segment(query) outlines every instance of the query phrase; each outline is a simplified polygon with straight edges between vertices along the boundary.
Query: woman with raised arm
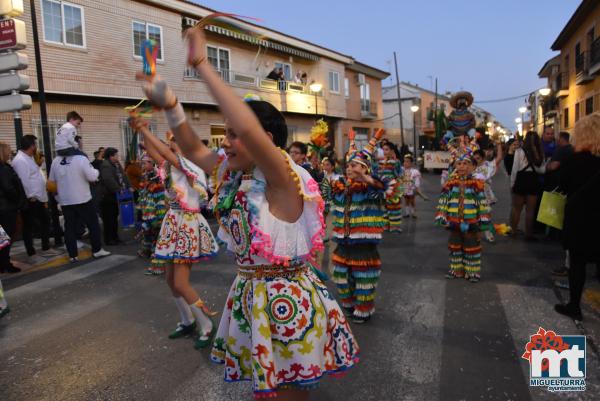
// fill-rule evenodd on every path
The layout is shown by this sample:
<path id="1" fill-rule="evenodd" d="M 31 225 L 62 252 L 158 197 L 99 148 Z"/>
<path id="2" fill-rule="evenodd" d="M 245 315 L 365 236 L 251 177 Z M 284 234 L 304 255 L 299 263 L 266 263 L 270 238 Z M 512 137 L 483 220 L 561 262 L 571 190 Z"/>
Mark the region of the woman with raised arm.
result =
<path id="1" fill-rule="evenodd" d="M 195 340 L 195 348 L 200 349 L 209 345 L 216 328 L 209 316 L 214 315 L 203 302 L 189 281 L 191 265 L 216 254 L 218 247 L 206 219 L 201 215 L 201 209 L 208 201 L 206 174 L 202 170 L 183 157 L 171 133 L 167 133 L 168 145 L 162 142 L 151 133 L 142 120 L 132 119 L 132 126 L 143 134 L 145 146 L 148 154 L 159 166 L 159 175 L 164 185 L 169 209 L 163 220 L 154 251 L 154 258 L 167 262 L 166 277 L 180 315 L 181 321 L 168 337 L 174 339 L 193 334 L 198 328 L 198 335 Z"/>
<path id="2" fill-rule="evenodd" d="M 316 251 L 323 248 L 323 203 L 317 183 L 302 167 L 296 165 L 282 149 L 287 142 L 287 128 L 283 115 L 267 102 L 255 100 L 244 102 L 223 82 L 206 60 L 206 43 L 202 32 L 196 29 L 189 34 L 190 46 L 189 64 L 194 67 L 206 83 L 225 117 L 227 124 L 223 145 L 227 158 L 220 163 L 218 156 L 204 146 L 188 124 L 182 107 L 165 82 L 158 77 L 148 78 L 144 88 L 146 95 L 155 106 L 163 109 L 179 145 L 186 156 L 206 171 L 216 169 L 217 187 L 214 202 L 214 209 L 220 226 L 219 237 L 234 254 L 239 269 L 229 294 L 211 354 L 212 361 L 225 364 L 225 381 L 252 380 L 255 398 L 274 397 L 279 400 L 308 400 L 308 390 L 316 385 L 324 374 L 342 372 L 357 363 L 358 348 L 345 317 L 327 288 L 310 268 L 309 263 Z"/>

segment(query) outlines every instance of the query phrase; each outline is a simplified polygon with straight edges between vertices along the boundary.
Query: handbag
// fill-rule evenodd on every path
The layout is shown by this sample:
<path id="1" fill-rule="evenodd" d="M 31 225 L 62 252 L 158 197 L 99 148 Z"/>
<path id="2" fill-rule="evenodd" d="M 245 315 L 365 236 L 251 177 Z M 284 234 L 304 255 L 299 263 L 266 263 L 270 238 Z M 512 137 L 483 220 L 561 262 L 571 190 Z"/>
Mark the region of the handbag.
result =
<path id="1" fill-rule="evenodd" d="M 552 192 L 544 191 L 541 201 L 539 211 L 537 217 L 537 221 L 552 227 L 562 230 L 563 226 L 565 210 L 567 200 L 566 196 L 554 190 Z"/>

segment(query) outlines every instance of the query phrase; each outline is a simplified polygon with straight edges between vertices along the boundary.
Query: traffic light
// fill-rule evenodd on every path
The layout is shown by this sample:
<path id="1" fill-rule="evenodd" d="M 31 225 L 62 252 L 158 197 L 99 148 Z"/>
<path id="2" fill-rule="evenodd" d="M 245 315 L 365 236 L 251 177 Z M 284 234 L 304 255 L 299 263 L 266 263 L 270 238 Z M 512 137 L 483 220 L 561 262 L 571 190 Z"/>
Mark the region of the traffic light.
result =
<path id="1" fill-rule="evenodd" d="M 30 96 L 21 94 L 20 92 L 29 88 L 29 77 L 18 72 L 28 67 L 28 59 L 26 55 L 15 52 L 26 48 L 27 42 L 25 22 L 12 18 L 23 14 L 23 0 L 0 0 L 0 112 L 14 112 L 31 108 L 32 104 L 32 100 Z"/>

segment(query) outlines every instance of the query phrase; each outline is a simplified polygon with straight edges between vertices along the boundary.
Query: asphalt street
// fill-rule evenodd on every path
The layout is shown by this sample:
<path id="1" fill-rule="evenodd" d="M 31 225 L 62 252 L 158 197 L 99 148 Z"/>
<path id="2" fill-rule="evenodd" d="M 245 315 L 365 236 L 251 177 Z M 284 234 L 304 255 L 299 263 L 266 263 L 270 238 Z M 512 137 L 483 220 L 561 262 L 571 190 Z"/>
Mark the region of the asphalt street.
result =
<path id="1" fill-rule="evenodd" d="M 500 237 L 495 244 L 485 244 L 482 281 L 476 284 L 444 278 L 448 264 L 447 233 L 433 225 L 434 210 L 439 189 L 439 177 L 426 174 L 424 188 L 431 201 L 418 200 L 418 219 L 404 219 L 404 233 L 386 235 L 380 247 L 383 264 L 377 299 L 377 313 L 368 324 L 351 326 L 361 347 L 361 362 L 342 379 L 327 378 L 313 394 L 312 400 L 330 401 L 367 400 L 391 401 L 402 400 L 600 400 L 600 367 L 596 345 L 600 345 L 600 314 L 584 305 L 584 322 L 581 326 L 553 311 L 553 305 L 568 294 L 556 287 L 549 271 L 562 264 L 562 252 L 557 242 L 526 243 L 520 239 Z M 76 401 L 110 400 L 178 401 L 252 400 L 251 387 L 247 382 L 232 384 L 223 382 L 223 367 L 209 362 L 209 350 L 195 351 L 191 339 L 168 340 L 167 336 L 177 323 L 178 315 L 163 278 L 143 276 L 144 261 L 135 256 L 136 245 L 111 248 L 114 254 L 107 258 L 77 265 L 50 269 L 3 280 L 12 313 L 0 321 L 0 401 L 70 400 Z M 586 392 L 550 393 L 546 389 L 529 387 L 528 362 L 521 358 L 525 345 L 540 326 L 564 335 L 588 335 Z M 193 284 L 213 310 L 221 310 L 236 270 L 229 256 L 222 253 L 215 259 L 195 268 L 192 275 Z M 509 202 L 506 175 L 500 172 L 494 185 L 500 200 L 495 208 L 494 217 L 497 222 L 507 222 Z M 588 280 L 596 280 L 591 266 Z M 328 254 L 323 263 L 330 269 Z"/>

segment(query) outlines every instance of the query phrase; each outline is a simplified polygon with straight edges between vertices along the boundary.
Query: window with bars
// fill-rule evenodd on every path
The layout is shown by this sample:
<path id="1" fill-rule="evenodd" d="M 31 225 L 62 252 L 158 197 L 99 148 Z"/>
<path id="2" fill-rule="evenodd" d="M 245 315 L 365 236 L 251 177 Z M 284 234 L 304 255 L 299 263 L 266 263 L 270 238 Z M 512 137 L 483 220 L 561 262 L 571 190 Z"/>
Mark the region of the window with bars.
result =
<path id="1" fill-rule="evenodd" d="M 563 123 L 565 128 L 569 127 L 569 109 L 567 106 L 565 109 L 564 107 L 563 116 L 564 121 Z"/>
<path id="2" fill-rule="evenodd" d="M 84 11 L 83 7 L 62 1 L 58 0 L 42 0 L 42 17 L 44 32 L 44 40 L 47 42 L 57 43 L 70 46 L 79 47 L 85 47 L 85 36 Z"/>
<path id="3" fill-rule="evenodd" d="M 163 52 L 163 40 L 162 27 L 157 25 L 139 21 L 133 21 L 132 26 L 134 56 L 141 58 L 142 56 L 142 43 L 147 39 L 153 40 L 158 44 L 157 60 L 164 61 Z"/>
<path id="4" fill-rule="evenodd" d="M 575 122 L 579 121 L 580 117 L 580 103 L 576 103 L 575 106 Z"/>
<path id="5" fill-rule="evenodd" d="M 64 119 L 48 119 L 49 135 L 49 139 L 51 152 L 50 159 L 53 159 L 55 156 L 55 140 L 57 131 L 60 129 L 65 122 Z M 38 143 L 38 147 L 42 153 L 45 153 L 42 126 L 41 119 L 37 118 L 31 119 L 32 129 L 32 134 L 37 137 Z"/>
<path id="6" fill-rule="evenodd" d="M 207 58 L 209 62 L 220 74 L 223 80 L 230 82 L 230 51 L 227 49 L 211 46 L 207 46 Z"/>
<path id="7" fill-rule="evenodd" d="M 139 155 L 139 144 L 142 142 L 137 133 L 133 130 L 129 124 L 127 119 L 121 120 L 122 146 L 123 151 L 122 157 L 127 157 L 128 153 L 129 154 Z M 148 127 L 151 132 L 155 133 L 157 130 L 156 122 L 151 120 Z"/>

